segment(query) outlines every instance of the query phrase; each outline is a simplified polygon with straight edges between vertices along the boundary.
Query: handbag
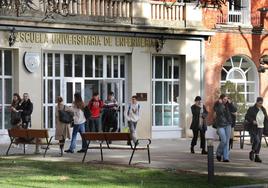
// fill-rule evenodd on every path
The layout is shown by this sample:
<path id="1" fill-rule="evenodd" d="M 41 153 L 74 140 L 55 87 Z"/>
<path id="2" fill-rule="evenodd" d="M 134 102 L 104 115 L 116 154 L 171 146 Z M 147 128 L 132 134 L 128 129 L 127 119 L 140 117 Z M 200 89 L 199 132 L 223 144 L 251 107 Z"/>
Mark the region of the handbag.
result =
<path id="1" fill-rule="evenodd" d="M 70 124 L 73 120 L 73 116 L 72 112 L 68 111 L 65 111 L 65 104 L 64 107 L 62 110 L 58 110 L 59 116 L 59 121 L 63 123 L 67 123 Z"/>

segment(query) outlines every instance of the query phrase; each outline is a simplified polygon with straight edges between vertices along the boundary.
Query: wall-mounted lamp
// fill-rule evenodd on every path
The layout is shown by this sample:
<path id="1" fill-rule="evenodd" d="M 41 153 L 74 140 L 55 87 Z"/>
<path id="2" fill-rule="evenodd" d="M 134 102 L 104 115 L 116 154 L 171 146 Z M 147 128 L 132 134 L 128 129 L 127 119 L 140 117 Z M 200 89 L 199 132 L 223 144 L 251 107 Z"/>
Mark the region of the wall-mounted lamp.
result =
<path id="1" fill-rule="evenodd" d="M 8 39 L 9 41 L 9 45 L 10 47 L 13 46 L 16 40 L 15 30 L 14 26 L 10 31 L 10 34 Z"/>
<path id="2" fill-rule="evenodd" d="M 156 39 L 155 47 L 156 51 L 157 52 L 158 52 L 162 50 L 164 46 L 165 40 L 163 36 L 160 37 L 162 38 Z"/>

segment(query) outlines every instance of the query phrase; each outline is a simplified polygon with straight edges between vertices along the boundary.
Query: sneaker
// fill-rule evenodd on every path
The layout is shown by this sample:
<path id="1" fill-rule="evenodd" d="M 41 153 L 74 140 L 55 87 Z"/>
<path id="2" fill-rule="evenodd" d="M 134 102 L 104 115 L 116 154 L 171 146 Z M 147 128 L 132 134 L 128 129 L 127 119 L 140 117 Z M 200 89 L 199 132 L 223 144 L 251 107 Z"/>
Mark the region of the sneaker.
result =
<path id="1" fill-rule="evenodd" d="M 223 162 L 229 162 L 229 160 L 228 159 L 224 159 Z"/>
<path id="2" fill-rule="evenodd" d="M 220 163 L 221 160 L 221 156 L 216 156 L 216 158 Z"/>
<path id="3" fill-rule="evenodd" d="M 209 153 L 205 150 L 202 150 L 201 154 L 205 155 Z"/>
<path id="4" fill-rule="evenodd" d="M 254 151 L 250 151 L 249 154 L 249 158 L 252 162 L 254 159 Z"/>
<path id="5" fill-rule="evenodd" d="M 64 150 L 64 152 L 69 153 L 74 153 L 74 151 L 69 149 L 68 150 Z"/>
<path id="6" fill-rule="evenodd" d="M 78 150 L 77 153 L 85 153 L 87 151 L 84 149 L 80 149 L 82 150 Z"/>
<path id="7" fill-rule="evenodd" d="M 259 157 L 259 155 L 256 155 L 255 158 L 255 162 L 262 163 L 262 161 Z"/>

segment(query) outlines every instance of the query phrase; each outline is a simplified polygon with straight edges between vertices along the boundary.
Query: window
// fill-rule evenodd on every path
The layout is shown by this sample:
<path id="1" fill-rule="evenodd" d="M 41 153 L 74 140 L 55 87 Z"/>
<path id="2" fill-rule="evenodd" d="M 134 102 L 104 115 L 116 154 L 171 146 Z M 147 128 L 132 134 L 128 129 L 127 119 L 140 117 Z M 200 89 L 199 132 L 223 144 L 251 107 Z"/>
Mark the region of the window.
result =
<path id="1" fill-rule="evenodd" d="M 250 24 L 250 19 L 251 21 L 250 14 L 250 0 L 232 0 L 234 1 L 229 1 L 229 5 L 228 20 L 229 23 L 246 24 Z"/>
<path id="2" fill-rule="evenodd" d="M 152 102 L 153 120 L 153 126 L 179 126 L 179 82 L 180 82 L 179 78 L 180 66 L 179 66 L 181 58 L 177 56 L 153 56 L 152 69 L 153 100 Z"/>
<path id="3" fill-rule="evenodd" d="M 12 80 L 12 51 L 10 50 L 0 50 L 0 129 L 6 129 L 10 128 L 10 107 L 12 100 L 12 87 L 13 89 Z"/>
<path id="4" fill-rule="evenodd" d="M 234 83 L 236 87 L 240 87 L 242 90 L 240 93 L 244 95 L 244 98 L 247 104 L 247 105 L 254 104 L 255 100 L 258 95 L 258 80 L 257 71 L 254 63 L 248 58 L 241 56 L 233 56 L 225 62 L 221 72 L 221 84 L 223 84 L 227 81 Z"/>

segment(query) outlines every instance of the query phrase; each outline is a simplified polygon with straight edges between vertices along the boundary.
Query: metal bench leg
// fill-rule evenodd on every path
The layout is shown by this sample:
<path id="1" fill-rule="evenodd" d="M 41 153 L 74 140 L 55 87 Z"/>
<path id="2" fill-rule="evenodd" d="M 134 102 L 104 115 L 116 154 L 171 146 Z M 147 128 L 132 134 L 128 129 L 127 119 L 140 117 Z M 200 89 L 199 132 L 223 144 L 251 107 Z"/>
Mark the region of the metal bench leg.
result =
<path id="1" fill-rule="evenodd" d="M 136 150 L 137 143 L 136 145 L 136 142 L 132 152 L 129 162 L 129 166 L 130 165 L 133 157 Z"/>
<path id="2" fill-rule="evenodd" d="M 14 138 L 10 140 L 12 141 L 11 142 L 6 153 L 7 156 L 8 154 L 10 149 L 12 144 L 13 144 L 13 142 L 15 138 Z"/>
<path id="3" fill-rule="evenodd" d="M 243 135 L 239 137 L 241 137 L 240 144 L 240 149 L 243 149 L 245 136 L 245 131 L 243 131 L 242 134 Z"/>
<path id="4" fill-rule="evenodd" d="M 89 147 L 90 141 L 88 141 L 86 150 L 83 157 L 82 162 L 83 164 L 85 159 L 85 158 L 87 154 L 88 149 Z"/>
<path id="5" fill-rule="evenodd" d="M 23 144 L 24 151 L 23 149 L 25 155 L 26 152 L 25 151 L 25 144 Z"/>
<path id="6" fill-rule="evenodd" d="M 47 145 L 47 146 L 44 153 L 43 157 L 45 157 L 48 149 L 52 140 L 53 137 L 52 136 L 48 142 L 48 139 L 46 137 Z"/>
<path id="7" fill-rule="evenodd" d="M 100 147 L 101 155 L 101 161 L 103 161 L 103 154 L 102 143 L 100 143 Z"/>
<path id="8" fill-rule="evenodd" d="M 268 145 L 268 143 L 266 137 L 267 136 L 263 136 L 266 144 L 267 147 Z"/>
<path id="9" fill-rule="evenodd" d="M 151 162 L 150 153 L 150 149 L 148 144 L 147 147 L 148 157 L 149 165 Z"/>

